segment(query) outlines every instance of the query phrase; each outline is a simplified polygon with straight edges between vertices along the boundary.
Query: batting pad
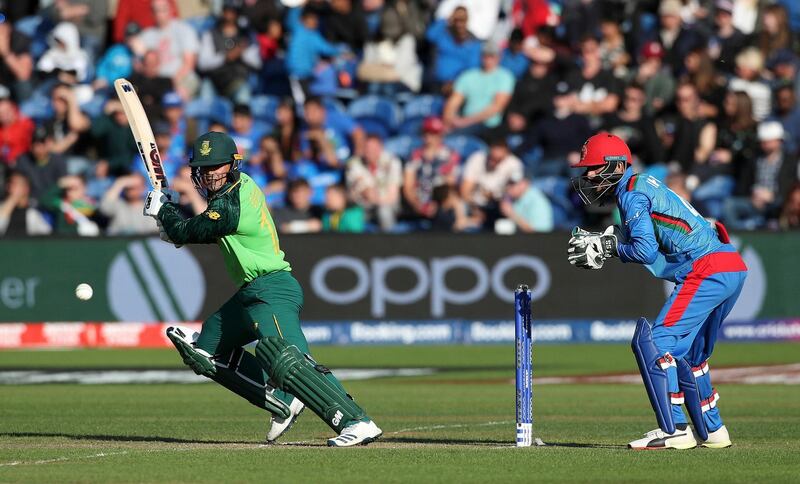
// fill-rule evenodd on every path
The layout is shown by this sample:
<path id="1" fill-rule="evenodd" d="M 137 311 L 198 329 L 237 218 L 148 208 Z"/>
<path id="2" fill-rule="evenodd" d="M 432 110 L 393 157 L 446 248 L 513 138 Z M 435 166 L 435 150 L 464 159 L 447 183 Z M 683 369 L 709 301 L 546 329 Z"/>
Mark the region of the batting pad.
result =
<path id="1" fill-rule="evenodd" d="M 295 346 L 287 344 L 285 340 L 277 337 L 264 337 L 256 347 L 256 355 L 264 367 L 269 369 L 271 379 L 279 388 L 296 396 L 335 431 L 339 433 L 349 424 L 366 418 L 366 412 L 352 400 L 348 395 L 326 378 L 325 374 L 330 373 L 328 369 L 315 363 Z"/>
<path id="2" fill-rule="evenodd" d="M 205 376 L 247 400 L 254 405 L 271 413 L 280 418 L 288 418 L 291 413 L 289 407 L 282 401 L 273 395 L 269 386 L 263 381 L 258 381 L 247 377 L 239 368 L 243 358 L 255 358 L 241 348 L 234 350 L 228 357 L 221 360 L 215 357 L 210 358 L 197 351 L 193 344 L 197 337 L 197 333 L 183 327 L 171 327 L 166 330 L 167 335 L 183 358 L 184 362 L 198 374 Z"/>

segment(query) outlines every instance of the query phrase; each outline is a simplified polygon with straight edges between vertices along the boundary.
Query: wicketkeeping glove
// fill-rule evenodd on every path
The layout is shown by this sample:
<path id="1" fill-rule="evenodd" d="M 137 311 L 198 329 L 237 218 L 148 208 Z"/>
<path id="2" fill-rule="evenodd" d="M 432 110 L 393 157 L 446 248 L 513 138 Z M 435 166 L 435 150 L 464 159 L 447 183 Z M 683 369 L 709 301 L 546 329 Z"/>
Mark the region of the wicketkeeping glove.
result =
<path id="1" fill-rule="evenodd" d="M 605 260 L 609 258 L 618 256 L 617 247 L 618 240 L 616 227 L 612 225 L 607 228 L 603 233 L 589 232 L 577 227 L 573 230 L 573 235 L 569 242 L 568 255 L 569 263 L 582 268 L 596 270 L 602 268 Z"/>

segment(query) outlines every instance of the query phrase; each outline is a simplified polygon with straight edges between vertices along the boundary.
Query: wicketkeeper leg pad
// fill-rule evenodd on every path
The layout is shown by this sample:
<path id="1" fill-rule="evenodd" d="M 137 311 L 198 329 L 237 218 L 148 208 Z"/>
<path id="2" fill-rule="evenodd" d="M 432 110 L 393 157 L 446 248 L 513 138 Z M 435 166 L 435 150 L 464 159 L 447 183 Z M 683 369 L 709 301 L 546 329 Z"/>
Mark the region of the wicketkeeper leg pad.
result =
<path id="1" fill-rule="evenodd" d="M 263 376 L 255 375 L 248 376 L 239 370 L 239 366 L 244 358 L 255 358 L 242 348 L 238 348 L 221 360 L 216 359 L 192 344 L 197 335 L 187 328 L 171 327 L 167 329 L 167 335 L 176 347 L 184 362 L 198 374 L 209 378 L 247 400 L 254 405 L 281 418 L 288 418 L 290 414 L 289 406 L 272 394 L 274 389 L 264 380 Z"/>
<path id="2" fill-rule="evenodd" d="M 270 374 L 271 379 L 279 388 L 296 396 L 334 430 L 338 433 L 349 424 L 367 418 L 365 411 L 359 406 L 343 391 L 332 383 L 325 375 L 331 372 L 323 366 L 318 364 L 309 356 L 304 354 L 295 346 L 278 337 L 263 337 L 256 347 L 256 355 Z"/>
<path id="3" fill-rule="evenodd" d="M 699 391 L 697 379 L 692 367 L 686 359 L 682 359 L 677 362 L 678 366 L 679 384 L 685 398 L 685 405 L 689 414 L 697 434 L 703 441 L 708 440 L 708 429 L 704 420 L 701 402 L 703 399 Z M 701 375 L 703 374 L 703 368 L 708 369 L 707 363 L 703 362 L 698 368 Z"/>
<path id="4" fill-rule="evenodd" d="M 687 394 L 686 405 L 697 433 L 704 440 L 708 440 L 708 434 L 719 429 L 723 424 L 717 405 L 719 394 L 712 386 L 710 375 L 710 370 L 707 360 L 693 366 L 690 361 L 684 359 L 679 365 L 679 372 L 682 389 L 685 384 L 687 389 L 683 391 Z M 690 399 L 688 393 L 692 393 Z M 688 391 L 692 388 L 693 392 Z"/>
<path id="5" fill-rule="evenodd" d="M 676 371 L 676 362 L 669 353 L 663 354 L 658 350 L 653 341 L 651 327 L 646 318 L 640 318 L 636 326 L 631 345 L 634 354 L 650 401 L 655 413 L 659 428 L 665 432 L 672 434 L 676 431 L 672 410 L 672 400 L 678 398 L 678 383 L 676 374 L 674 385 L 670 385 L 669 370 Z"/>

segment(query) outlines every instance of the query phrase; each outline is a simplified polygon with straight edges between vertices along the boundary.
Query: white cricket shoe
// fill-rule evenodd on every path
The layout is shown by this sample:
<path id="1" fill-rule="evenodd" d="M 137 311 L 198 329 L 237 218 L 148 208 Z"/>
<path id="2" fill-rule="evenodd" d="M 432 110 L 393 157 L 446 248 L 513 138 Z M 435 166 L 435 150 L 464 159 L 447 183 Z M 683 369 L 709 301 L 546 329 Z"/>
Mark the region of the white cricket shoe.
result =
<path id="1" fill-rule="evenodd" d="M 730 447 L 732 443 L 730 439 L 729 434 L 725 426 L 724 425 L 717 430 L 708 434 L 708 439 L 700 444 L 703 447 L 718 449 Z"/>
<path id="2" fill-rule="evenodd" d="M 697 446 L 697 442 L 692 432 L 687 425 L 680 429 L 676 428 L 675 432 L 671 434 L 658 429 L 653 430 L 647 433 L 644 438 L 633 441 L 628 444 L 628 447 L 635 450 L 691 449 Z"/>
<path id="3" fill-rule="evenodd" d="M 338 436 L 327 441 L 328 447 L 346 447 L 358 445 L 366 445 L 378 439 L 382 434 L 382 430 L 372 421 L 366 422 L 358 422 L 349 426 L 344 428 Z"/>
<path id="4" fill-rule="evenodd" d="M 275 441 L 291 428 L 298 416 L 302 413 L 305 408 L 304 404 L 299 399 L 294 398 L 289 406 L 291 413 L 289 417 L 285 419 L 273 415 L 271 418 L 271 424 L 266 437 L 267 442 L 270 443 Z"/>

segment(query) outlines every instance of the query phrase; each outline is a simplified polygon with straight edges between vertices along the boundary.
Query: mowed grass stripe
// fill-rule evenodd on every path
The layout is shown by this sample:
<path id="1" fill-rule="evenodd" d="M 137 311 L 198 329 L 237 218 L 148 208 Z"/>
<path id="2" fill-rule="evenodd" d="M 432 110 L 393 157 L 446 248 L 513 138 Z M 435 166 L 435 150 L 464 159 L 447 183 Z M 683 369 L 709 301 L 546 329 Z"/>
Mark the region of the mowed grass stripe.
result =
<path id="1" fill-rule="evenodd" d="M 796 429 L 800 427 L 800 386 L 719 384 L 720 409 L 734 441 L 734 448 L 721 451 L 705 449 L 669 452 L 632 452 L 623 445 L 656 425 L 644 390 L 638 385 L 550 385 L 537 387 L 534 398 L 535 432 L 549 445 L 543 448 L 511 449 L 514 436 L 513 348 L 479 347 L 436 348 L 441 361 L 484 367 L 496 365 L 498 356 L 510 356 L 508 370 L 464 371 L 457 374 L 465 380 L 457 384 L 433 384 L 422 377 L 345 382 L 346 387 L 385 431 L 385 437 L 369 448 L 327 449 L 323 441 L 333 433 L 310 412 L 305 412 L 285 439 L 297 445 L 261 446 L 267 423 L 267 414 L 216 385 L 117 385 L 79 386 L 49 385 L 4 387 L 0 418 L 0 462 L 44 460 L 124 451 L 128 454 L 92 459 L 74 459 L 35 465 L 0 467 L 0 482 L 247 482 L 267 480 L 277 482 L 495 482 L 565 481 L 576 482 L 663 482 L 665 477 L 702 468 L 703 482 L 794 482 L 800 470 Z M 553 353 L 542 347 L 538 356 L 551 358 L 546 370 L 609 373 L 631 358 L 627 347 L 553 347 Z M 797 357 L 797 346 L 745 345 L 735 348 L 742 356 L 720 352 L 711 365 L 737 361 L 780 362 Z M 400 366 L 409 357 L 398 349 L 388 349 L 378 361 Z M 350 349 L 330 358 L 336 361 L 362 361 L 360 350 Z M 434 354 L 406 348 L 422 362 Z M 117 353 L 105 352 L 105 361 L 113 361 Z M 91 357 L 98 364 L 104 359 L 92 352 Z M 487 378 L 495 381 L 488 385 L 476 383 Z"/>

